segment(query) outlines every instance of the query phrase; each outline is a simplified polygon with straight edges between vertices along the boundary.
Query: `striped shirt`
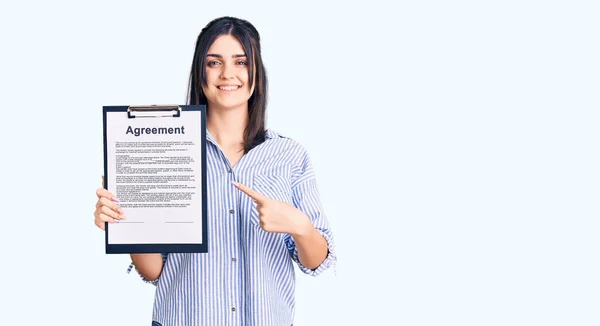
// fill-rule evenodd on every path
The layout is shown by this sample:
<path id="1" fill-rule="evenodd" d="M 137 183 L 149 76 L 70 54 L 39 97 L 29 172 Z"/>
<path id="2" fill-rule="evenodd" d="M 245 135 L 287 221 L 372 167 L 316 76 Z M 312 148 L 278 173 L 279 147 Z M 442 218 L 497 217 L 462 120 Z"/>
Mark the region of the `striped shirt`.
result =
<path id="1" fill-rule="evenodd" d="M 235 325 L 288 326 L 293 324 L 295 303 L 295 278 L 294 261 L 302 272 L 315 276 L 335 264 L 336 258 L 333 237 L 320 202 L 313 168 L 305 149 L 292 139 L 281 136 L 271 130 L 267 130 L 265 142 L 251 150 L 232 168 L 223 152 L 208 131 L 206 148 L 207 170 L 208 253 L 179 253 L 163 254 L 164 267 L 159 278 L 151 283 L 157 286 L 153 311 L 153 322 L 163 326 Z M 307 214 L 315 227 L 327 241 L 329 252 L 322 264 L 314 270 L 305 267 L 298 261 L 298 253 L 293 238 L 288 234 L 270 233 L 261 229 L 255 203 L 246 195 L 232 185 L 230 181 L 237 181 L 268 197 L 290 203 Z"/>

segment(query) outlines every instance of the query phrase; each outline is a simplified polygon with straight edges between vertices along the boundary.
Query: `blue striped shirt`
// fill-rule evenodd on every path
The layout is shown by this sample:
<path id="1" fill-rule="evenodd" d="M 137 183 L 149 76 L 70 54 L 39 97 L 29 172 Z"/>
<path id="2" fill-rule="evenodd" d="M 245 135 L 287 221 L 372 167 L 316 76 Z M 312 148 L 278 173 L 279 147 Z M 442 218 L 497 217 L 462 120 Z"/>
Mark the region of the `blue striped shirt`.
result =
<path id="1" fill-rule="evenodd" d="M 160 277 L 151 283 L 157 285 L 152 320 L 163 326 L 228 325 L 288 326 L 293 324 L 295 301 L 295 276 L 293 262 L 297 264 L 302 272 L 315 276 L 336 263 L 334 240 L 320 202 L 313 168 L 306 151 L 298 142 L 267 129 L 265 142 L 249 151 L 233 168 L 213 137 L 207 131 L 206 162 L 207 170 L 208 253 L 202 254 L 175 253 L 163 255 L 164 266 Z M 324 237 L 328 244 L 329 253 L 321 265 L 314 270 L 305 267 L 299 262 L 297 249 L 293 239 L 289 234 L 271 233 L 262 230 L 259 224 L 259 216 L 253 200 L 233 186 L 230 181 L 237 181 L 268 197 L 286 202 L 301 210 L 309 216 L 314 226 Z"/>

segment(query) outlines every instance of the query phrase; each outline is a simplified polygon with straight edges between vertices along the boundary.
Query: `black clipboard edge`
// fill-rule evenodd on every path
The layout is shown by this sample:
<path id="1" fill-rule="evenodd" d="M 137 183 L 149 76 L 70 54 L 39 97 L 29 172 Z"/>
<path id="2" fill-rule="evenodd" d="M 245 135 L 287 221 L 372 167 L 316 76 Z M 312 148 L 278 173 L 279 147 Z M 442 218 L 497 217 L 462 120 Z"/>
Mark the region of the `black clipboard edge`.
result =
<path id="1" fill-rule="evenodd" d="M 205 242 L 201 244 L 113 244 L 109 246 L 107 244 L 107 249 L 106 254 L 127 254 L 150 253 L 206 253 L 208 248 L 207 243 Z"/>

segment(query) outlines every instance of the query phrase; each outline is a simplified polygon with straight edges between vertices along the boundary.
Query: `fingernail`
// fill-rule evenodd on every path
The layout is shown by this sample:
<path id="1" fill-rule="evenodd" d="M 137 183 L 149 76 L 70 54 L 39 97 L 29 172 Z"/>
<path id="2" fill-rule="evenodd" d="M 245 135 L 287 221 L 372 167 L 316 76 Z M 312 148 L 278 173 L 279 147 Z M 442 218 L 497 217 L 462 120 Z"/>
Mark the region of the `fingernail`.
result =
<path id="1" fill-rule="evenodd" d="M 236 186 L 240 185 L 236 182 L 235 181 L 231 181 L 232 184 Z"/>
<path id="2" fill-rule="evenodd" d="M 112 201 L 116 202 L 120 202 L 120 200 L 118 198 L 114 197 L 113 196 Z"/>
<path id="3" fill-rule="evenodd" d="M 123 214 L 119 215 L 121 219 L 125 219 L 128 218 L 124 215 Z"/>

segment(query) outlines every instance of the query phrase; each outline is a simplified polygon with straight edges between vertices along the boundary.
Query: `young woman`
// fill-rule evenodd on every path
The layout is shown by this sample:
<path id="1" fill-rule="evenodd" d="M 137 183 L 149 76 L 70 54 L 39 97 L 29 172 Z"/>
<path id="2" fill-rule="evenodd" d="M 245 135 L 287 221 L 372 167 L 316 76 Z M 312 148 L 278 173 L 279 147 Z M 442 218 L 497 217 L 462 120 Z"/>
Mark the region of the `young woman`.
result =
<path id="1" fill-rule="evenodd" d="M 336 262 L 333 237 L 322 209 L 312 165 L 305 149 L 295 141 L 265 128 L 267 89 L 267 79 L 261 56 L 260 35 L 248 21 L 230 17 L 222 17 L 212 21 L 200 32 L 197 42 L 191 71 L 188 104 L 207 104 L 207 183 L 209 239 L 208 254 L 131 254 L 132 264 L 144 280 L 157 286 L 153 314 L 153 325 L 171 326 L 218 325 L 292 325 L 294 316 L 294 300 L 295 280 L 293 262 L 305 273 L 316 276 Z M 95 213 L 95 224 L 103 230 L 105 222 L 113 223 L 126 217 L 113 195 L 101 187 L 97 192 L 98 200 Z"/>

